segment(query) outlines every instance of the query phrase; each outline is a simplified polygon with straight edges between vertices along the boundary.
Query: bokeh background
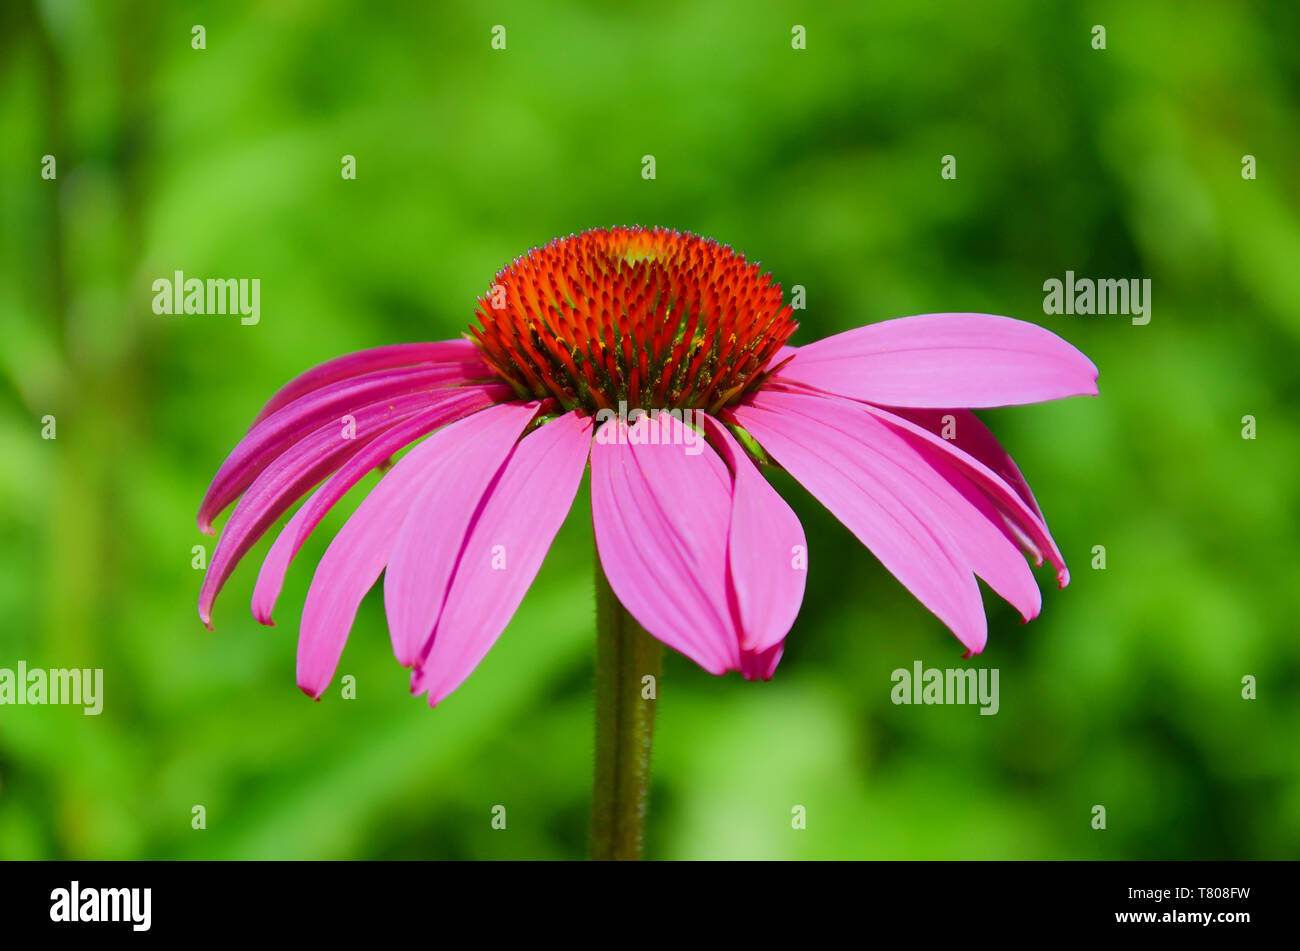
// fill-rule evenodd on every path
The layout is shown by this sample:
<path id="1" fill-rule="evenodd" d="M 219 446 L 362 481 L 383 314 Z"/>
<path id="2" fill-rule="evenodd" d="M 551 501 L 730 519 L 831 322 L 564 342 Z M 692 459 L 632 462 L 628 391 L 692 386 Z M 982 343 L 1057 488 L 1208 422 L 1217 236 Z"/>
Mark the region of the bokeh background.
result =
<path id="1" fill-rule="evenodd" d="M 364 603 L 339 672 L 356 676 L 358 699 L 308 702 L 294 685 L 296 623 L 313 565 L 360 491 L 315 534 L 292 569 L 274 629 L 258 627 L 245 609 L 266 538 L 226 587 L 209 634 L 196 619 L 195 508 L 213 472 L 274 388 L 304 368 L 350 349 L 458 335 L 495 271 L 557 234 L 617 223 L 663 224 L 711 235 L 761 261 L 783 285 L 808 289 L 798 343 L 886 317 L 949 309 L 1002 313 L 1042 323 L 1082 348 L 1101 367 L 1101 396 L 983 414 L 1028 475 L 1075 575 L 1064 592 L 1041 570 L 1045 610 L 1031 626 L 986 592 L 991 641 L 975 665 L 1000 669 L 1001 712 L 891 704 L 892 669 L 961 665 L 959 644 L 807 494 L 783 481 L 812 543 L 808 594 L 776 678 L 767 685 L 713 677 L 669 654 L 661 688 L 648 856 L 662 858 L 1292 858 L 1300 856 L 1300 647 L 1296 626 L 1300 363 L 1300 9 L 1293 3 L 767 3 L 545 4 L 137 3 L 8 0 L 0 19 L 0 666 L 103 667 L 106 705 L 98 718 L 73 707 L 0 707 L 0 858 L 580 857 L 585 853 L 592 751 L 593 622 L 589 501 L 585 489 L 517 618 L 467 685 L 435 712 L 410 697 L 388 644 L 378 590 Z M 262 321 L 153 315 L 150 283 L 179 269 L 194 277 L 260 277 Z M 1043 314 L 1043 281 L 1078 276 L 1152 279 L 1152 322 Z M 57 180 L 40 178 L 42 155 L 57 156 Z M 342 155 L 356 155 L 356 181 L 341 178 Z M 791 49 L 793 25 L 807 28 L 807 50 Z M 490 827 L 495 804 L 507 806 L 507 830 Z M 40 438 L 44 415 L 57 417 L 57 439 Z M 957 179 L 939 177 L 945 154 L 957 158 Z M 792 830 L 792 806 L 807 808 L 807 829 Z M 641 178 L 644 154 L 656 156 L 657 179 Z M 192 49 L 192 25 L 206 27 L 206 50 Z M 506 50 L 490 48 L 495 24 L 506 26 Z M 191 829 L 193 806 L 206 807 L 207 829 Z M 1092 48 L 1093 24 L 1106 26 L 1106 50 Z M 1258 179 L 1242 179 L 1245 154 L 1256 156 Z M 1242 699 L 1245 675 L 1257 677 L 1258 699 Z"/>

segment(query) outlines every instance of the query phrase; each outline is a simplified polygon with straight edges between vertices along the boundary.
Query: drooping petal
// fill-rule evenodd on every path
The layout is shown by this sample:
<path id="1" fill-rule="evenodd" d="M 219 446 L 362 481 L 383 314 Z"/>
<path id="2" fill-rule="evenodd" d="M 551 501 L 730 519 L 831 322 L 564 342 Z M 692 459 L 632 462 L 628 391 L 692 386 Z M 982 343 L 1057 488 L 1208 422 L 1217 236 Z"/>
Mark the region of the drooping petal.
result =
<path id="1" fill-rule="evenodd" d="M 783 655 L 785 642 L 782 640 L 764 650 L 756 651 L 742 651 L 741 658 L 741 672 L 746 680 L 757 680 L 770 681 Z"/>
<path id="2" fill-rule="evenodd" d="M 204 576 L 199 599 L 199 617 L 211 630 L 211 609 L 220 590 L 240 560 L 274 522 L 310 489 L 388 429 L 428 405 L 423 393 L 359 407 L 351 413 L 351 426 L 336 420 L 314 430 L 296 442 L 260 473 L 242 496 L 223 531 Z"/>
<path id="3" fill-rule="evenodd" d="M 427 486 L 429 477 L 444 465 L 482 424 L 518 415 L 519 406 L 501 403 L 457 421 L 432 434 L 400 459 L 361 503 L 329 545 L 314 574 L 304 606 L 298 648 L 298 684 L 307 694 L 318 698 L 332 679 L 361 600 L 374 584 L 388 562 L 399 531 L 417 497 Z"/>
<path id="4" fill-rule="evenodd" d="M 827 420 L 846 414 L 845 405 L 812 396 L 761 392 L 750 406 L 736 407 L 734 418 L 807 489 L 846 525 L 903 585 L 950 628 L 971 653 L 981 652 L 987 639 L 986 621 L 975 577 L 959 544 L 937 513 L 932 491 L 918 479 L 917 453 L 894 431 L 870 416 L 860 414 L 852 437 Z M 922 462 L 918 468 L 935 474 Z"/>
<path id="5" fill-rule="evenodd" d="M 1042 605 L 1041 593 L 1032 572 L 1017 541 L 1006 532 L 1003 517 L 987 496 L 943 455 L 931 447 L 916 445 L 917 451 L 953 491 L 936 491 L 936 497 L 950 521 L 950 527 L 969 565 L 996 593 L 1019 611 L 1023 621 L 1027 622 L 1038 616 Z"/>
<path id="6" fill-rule="evenodd" d="M 886 406 L 882 408 L 915 424 L 942 438 L 950 445 L 968 454 L 991 470 L 1010 486 L 1033 511 L 1043 520 L 1042 512 L 1023 474 L 1007 451 L 984 423 L 972 411 L 965 409 L 924 409 Z"/>
<path id="7" fill-rule="evenodd" d="M 379 371 L 422 364 L 461 364 L 461 372 L 468 378 L 488 375 L 487 365 L 482 362 L 479 349 L 470 341 L 462 339 L 438 342 L 424 342 L 383 346 L 346 354 L 317 365 L 291 380 L 272 396 L 254 420 L 254 426 L 281 408 L 309 393 L 335 382 Z"/>
<path id="8" fill-rule="evenodd" d="M 1078 395 L 1097 395 L 1097 368 L 1084 354 L 1052 332 L 1036 324 L 995 315 L 954 313 L 920 315 L 879 322 L 837 334 L 802 347 L 774 378 L 797 382 L 830 393 L 884 405 L 929 408 L 956 406 L 974 408 L 1024 404 Z"/>
<path id="9" fill-rule="evenodd" d="M 904 447 L 895 438 L 885 441 L 895 458 L 908 469 L 933 513 L 948 529 L 967 565 L 999 595 L 1017 608 L 1025 622 L 1037 616 L 1041 608 L 1041 595 L 1029 566 L 1012 538 L 1005 533 L 1002 516 L 983 491 L 949 461 L 949 456 L 930 444 L 903 436 Z M 759 404 L 786 412 L 813 416 L 863 444 L 874 445 L 880 438 L 879 426 L 874 425 L 874 407 L 833 397 L 766 394 L 758 399 Z"/>
<path id="10" fill-rule="evenodd" d="M 386 370 L 326 385 L 282 408 L 252 428 L 233 450 L 219 469 L 200 504 L 197 524 L 203 533 L 213 534 L 212 520 L 244 491 L 262 471 L 296 442 L 321 425 L 338 419 L 364 405 L 422 392 L 432 395 L 439 389 L 461 381 L 465 373 L 459 364 L 449 364 L 434 367 Z"/>
<path id="11" fill-rule="evenodd" d="M 1064 588 L 1069 582 L 1069 572 L 1062 555 L 1031 497 L 1028 501 L 1000 475 L 980 460 L 926 429 L 889 410 L 863 403 L 863 409 L 899 431 L 905 433 L 915 442 L 924 443 L 938 450 L 951 465 L 961 472 L 991 500 L 1003 517 L 1003 524 L 1013 538 L 1035 558 L 1036 563 L 1041 563 L 1044 557 L 1051 563 L 1056 571 L 1059 587 Z"/>
<path id="12" fill-rule="evenodd" d="M 413 694 L 427 693 L 432 707 L 458 688 L 488 652 L 510 620 L 533 581 L 575 497 L 585 470 L 592 437 L 592 419 L 570 412 L 544 425 L 524 438 L 511 453 L 491 486 L 459 559 L 435 631 L 411 682 Z"/>
<path id="13" fill-rule="evenodd" d="M 475 425 L 460 432 L 437 468 L 424 472 L 425 486 L 412 503 L 393 544 L 384 579 L 384 602 L 392 642 L 398 661 L 409 668 L 420 659 L 443 606 L 454 568 L 467 539 L 467 531 L 491 482 L 540 405 L 537 401 L 524 404 L 503 404 L 471 418 Z"/>
<path id="14" fill-rule="evenodd" d="M 759 653 L 783 642 L 801 607 L 807 575 L 807 540 L 796 515 L 753 464 L 741 446 L 721 422 L 706 415 L 705 428 L 732 473 L 731 510 L 728 541 L 728 579 L 734 600 L 742 650 Z"/>
<path id="15" fill-rule="evenodd" d="M 591 487 L 594 534 L 602 568 L 618 600 L 650 634 L 714 674 L 740 668 L 739 640 L 727 597 L 727 538 L 730 504 L 730 478 L 724 464 L 712 450 L 688 455 L 683 423 L 665 414 L 654 424 L 645 416 L 631 426 L 613 418 L 599 428 L 591 453 Z"/>
<path id="16" fill-rule="evenodd" d="M 262 624 L 273 625 L 272 614 L 290 564 L 306 539 L 329 511 L 355 484 L 405 446 L 443 425 L 509 398 L 512 392 L 508 386 L 491 384 L 483 387 L 467 387 L 450 390 L 431 406 L 416 413 L 386 431 L 349 460 L 303 504 L 280 532 L 263 561 L 254 590 L 251 606 L 254 617 Z"/>

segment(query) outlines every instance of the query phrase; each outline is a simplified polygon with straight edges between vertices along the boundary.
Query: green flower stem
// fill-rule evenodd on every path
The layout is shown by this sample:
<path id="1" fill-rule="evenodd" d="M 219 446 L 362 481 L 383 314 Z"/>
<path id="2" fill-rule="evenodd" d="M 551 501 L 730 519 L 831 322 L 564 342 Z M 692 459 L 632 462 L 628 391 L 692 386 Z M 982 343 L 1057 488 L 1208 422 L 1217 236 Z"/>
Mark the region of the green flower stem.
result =
<path id="1" fill-rule="evenodd" d="M 596 736 L 591 858 L 597 860 L 633 860 L 641 858 L 649 791 L 654 718 L 663 647 L 634 620 L 614 595 L 597 558 L 595 574 L 597 619 L 596 678 Z M 653 677 L 649 684 L 642 678 Z"/>

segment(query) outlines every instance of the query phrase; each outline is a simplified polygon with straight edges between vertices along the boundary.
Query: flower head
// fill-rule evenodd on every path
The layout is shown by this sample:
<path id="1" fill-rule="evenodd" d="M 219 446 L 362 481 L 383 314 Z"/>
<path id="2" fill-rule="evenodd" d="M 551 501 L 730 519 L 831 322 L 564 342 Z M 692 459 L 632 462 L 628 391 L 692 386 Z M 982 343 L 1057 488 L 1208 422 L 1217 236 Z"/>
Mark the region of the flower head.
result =
<path id="1" fill-rule="evenodd" d="M 619 227 L 558 239 L 529 253 L 498 274 L 491 291 L 478 301 L 478 326 L 470 331 L 482 348 L 485 361 L 522 396 L 554 397 L 564 409 L 596 410 L 613 407 L 621 401 L 632 407 L 719 409 L 757 387 L 770 361 L 798 327 L 783 304 L 780 286 L 742 256 L 712 240 L 668 230 Z"/>
<path id="2" fill-rule="evenodd" d="M 238 498 L 203 581 L 199 616 L 210 625 L 213 600 L 241 557 L 289 508 L 318 486 L 281 529 L 263 563 L 253 594 L 253 614 L 268 625 L 288 567 L 303 542 L 337 501 L 366 474 L 414 443 L 350 516 L 318 564 L 303 611 L 298 654 L 298 685 L 318 698 L 331 680 L 361 599 L 383 574 L 385 610 L 395 655 L 412 670 L 412 689 L 436 704 L 459 686 L 495 642 L 529 588 L 590 464 L 594 537 L 603 570 L 620 602 L 647 631 L 714 674 L 738 669 L 746 678 L 771 678 L 802 600 L 810 553 L 799 520 L 757 468 L 747 445 L 784 468 L 845 524 L 972 653 L 982 651 L 988 634 L 977 576 L 1031 620 L 1042 603 L 1025 556 L 1050 561 L 1063 588 L 1069 575 L 1041 511 L 1016 465 L 970 409 L 1096 394 L 1097 368 L 1072 346 L 1037 325 L 984 314 L 930 314 L 875 323 L 795 349 L 786 343 L 797 327 L 777 285 L 729 247 L 666 229 L 613 228 L 555 240 L 504 269 L 480 301 L 472 340 L 397 345 L 346 355 L 309 370 L 276 393 L 216 475 L 199 509 L 200 529 Z"/>

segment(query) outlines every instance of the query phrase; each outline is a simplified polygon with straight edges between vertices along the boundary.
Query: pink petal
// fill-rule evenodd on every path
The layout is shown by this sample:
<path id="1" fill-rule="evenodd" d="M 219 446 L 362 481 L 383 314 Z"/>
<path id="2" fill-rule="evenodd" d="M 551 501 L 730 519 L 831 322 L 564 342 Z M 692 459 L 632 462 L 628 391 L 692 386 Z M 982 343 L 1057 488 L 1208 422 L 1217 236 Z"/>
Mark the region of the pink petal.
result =
<path id="1" fill-rule="evenodd" d="M 930 408 L 957 406 L 976 408 L 1030 403 L 1077 395 L 1097 395 L 1097 367 L 1081 352 L 1049 330 L 1035 324 L 995 315 L 954 313 L 921 315 L 879 322 L 825 338 L 801 348 L 774 379 L 798 382 L 826 392 L 885 405 Z"/>
<path id="2" fill-rule="evenodd" d="M 942 506 L 950 528 L 972 570 L 1000 596 L 1019 611 L 1023 621 L 1028 622 L 1039 615 L 1042 604 L 1041 593 L 1017 542 L 1006 532 L 1002 515 L 984 493 L 958 469 L 950 464 L 945 455 L 930 447 L 914 445 L 921 457 L 931 465 L 951 491 L 936 491 L 936 497 Z"/>
<path id="3" fill-rule="evenodd" d="M 511 619 L 533 581 L 577 493 L 586 465 L 592 437 L 592 420 L 572 412 L 547 423 L 523 439 L 510 454 L 489 491 L 458 562 L 432 639 L 412 679 L 413 694 L 427 693 L 431 707 L 453 692 L 479 664 Z"/>
<path id="4" fill-rule="evenodd" d="M 789 345 L 785 345 L 778 349 L 778 350 L 767 363 L 765 370 L 770 371 L 781 365 L 790 359 L 798 352 L 798 348 Z"/>
<path id="5" fill-rule="evenodd" d="M 408 668 L 419 660 L 438 620 L 455 564 L 465 544 L 468 529 L 491 482 L 540 405 L 536 401 L 525 404 L 504 404 L 472 417 L 473 426 L 460 429 L 442 456 L 442 465 L 424 472 L 424 487 L 411 504 L 409 512 L 395 538 L 384 579 L 384 599 L 390 634 L 397 659 Z"/>
<path id="6" fill-rule="evenodd" d="M 290 564 L 303 543 L 322 519 L 352 486 L 402 448 L 441 426 L 510 397 L 512 391 L 506 386 L 489 385 L 485 387 L 468 387 L 449 390 L 439 401 L 389 429 L 350 459 L 300 507 L 278 535 L 262 564 L 252 598 L 252 613 L 261 624 L 272 625 L 271 616 Z"/>
<path id="7" fill-rule="evenodd" d="M 1070 576 L 1062 555 L 1030 495 L 1029 502 L 999 475 L 980 460 L 924 428 L 885 409 L 862 403 L 863 409 L 909 437 L 914 442 L 922 442 L 937 449 L 955 469 L 961 472 L 994 503 L 1009 534 L 1040 563 L 1045 556 L 1056 570 L 1059 587 L 1063 588 L 1068 584 Z"/>
<path id="8" fill-rule="evenodd" d="M 805 588 L 808 551 L 806 537 L 796 515 L 752 463 L 742 447 L 720 421 L 706 415 L 705 428 L 733 475 L 728 547 L 729 581 L 739 622 L 741 647 L 747 651 L 764 651 L 782 642 L 800 611 Z"/>
<path id="9" fill-rule="evenodd" d="M 437 390 L 462 381 L 465 375 L 464 365 L 448 364 L 439 367 L 386 370 L 324 386 L 279 410 L 252 428 L 231 453 L 218 471 L 200 504 L 198 522 L 201 532 L 212 534 L 212 519 L 243 492 L 263 470 L 297 441 L 321 425 L 338 419 L 364 405 L 422 392 L 432 396 Z"/>
<path id="10" fill-rule="evenodd" d="M 965 474 L 950 463 L 948 454 L 933 446 L 904 435 L 905 447 L 890 439 L 897 457 L 909 469 L 935 517 L 947 527 L 967 565 L 996 592 L 1019 610 L 1025 622 L 1037 616 L 1041 608 L 1041 596 L 1032 573 L 1014 541 L 1005 532 L 1002 516 L 985 494 Z M 759 404 L 775 410 L 813 416 L 858 441 L 873 445 L 880 435 L 871 406 L 833 397 L 763 394 Z"/>
<path id="11" fill-rule="evenodd" d="M 352 414 L 355 420 L 355 437 L 343 438 L 344 427 L 340 420 L 330 421 L 295 443 L 259 474 L 241 498 L 223 531 L 203 580 L 199 600 L 199 617 L 211 629 L 211 609 L 218 593 L 242 557 L 280 516 L 309 490 L 386 430 L 427 406 L 429 401 L 423 393 L 356 408 Z"/>
<path id="12" fill-rule="evenodd" d="M 784 649 L 784 639 L 768 648 L 761 651 L 742 651 L 741 658 L 741 672 L 746 680 L 757 680 L 770 681 L 782 657 Z"/>
<path id="13" fill-rule="evenodd" d="M 715 675 L 741 667 L 738 633 L 728 604 L 726 552 L 730 505 L 730 477 L 722 461 L 709 449 L 692 456 L 685 451 L 683 423 L 665 415 L 655 424 L 643 416 L 632 427 L 616 419 L 605 422 L 598 431 L 591 455 L 591 489 L 594 532 L 601 565 L 616 596 L 633 617 L 652 635 Z M 647 440 L 655 432 L 667 434 L 668 444 L 630 444 L 630 439 Z"/>
<path id="14" fill-rule="evenodd" d="M 991 470 L 1010 486 L 1031 509 L 1044 521 L 1041 510 L 1025 478 L 1012 458 L 985 424 L 969 409 L 926 409 L 891 407 L 881 407 L 895 415 L 903 418 L 944 439 L 947 444 L 965 452 Z M 951 427 L 947 426 L 945 418 L 951 416 Z"/>
<path id="15" fill-rule="evenodd" d="M 988 632 L 978 587 L 964 553 L 936 510 L 933 487 L 923 484 L 924 472 L 934 475 L 899 434 L 873 418 L 861 413 L 853 422 L 854 435 L 848 435 L 829 421 L 845 422 L 850 405 L 798 394 L 759 392 L 754 405 L 735 408 L 734 418 L 878 557 L 884 566 L 953 631 L 972 654 L 982 651 Z"/>
<path id="16" fill-rule="evenodd" d="M 398 461 L 362 502 L 330 544 L 316 569 L 305 603 L 298 646 L 298 685 L 308 694 L 318 699 L 331 681 L 361 600 L 374 584 L 387 563 L 399 531 L 417 497 L 427 487 L 429 476 L 438 472 L 475 430 L 504 416 L 515 418 L 520 406 L 501 403 L 453 423 L 429 436 Z"/>
<path id="17" fill-rule="evenodd" d="M 335 382 L 377 371 L 421 364 L 453 363 L 462 365 L 462 372 L 466 378 L 490 376 L 491 372 L 481 358 L 479 349 L 469 340 L 440 341 L 383 346 L 343 355 L 312 368 L 297 376 L 274 394 L 255 419 L 254 426 L 281 408 L 309 393 Z"/>

